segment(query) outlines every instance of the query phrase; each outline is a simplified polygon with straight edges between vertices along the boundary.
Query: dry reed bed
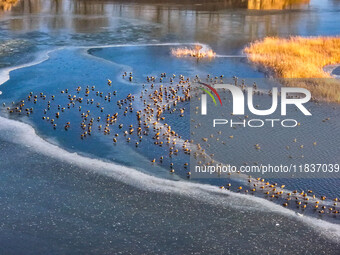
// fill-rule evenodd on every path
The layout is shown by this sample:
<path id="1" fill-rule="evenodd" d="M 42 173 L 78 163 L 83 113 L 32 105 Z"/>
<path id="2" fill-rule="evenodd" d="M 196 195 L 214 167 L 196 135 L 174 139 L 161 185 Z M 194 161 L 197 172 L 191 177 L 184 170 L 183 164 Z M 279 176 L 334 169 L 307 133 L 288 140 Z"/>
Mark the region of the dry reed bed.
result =
<path id="1" fill-rule="evenodd" d="M 268 37 L 260 41 L 257 41 L 251 44 L 244 50 L 250 60 L 251 61 L 271 71 L 278 78 L 283 78 L 282 83 L 286 86 L 303 87 L 310 90 L 313 97 L 330 102 L 335 102 L 340 103 L 340 82 L 332 77 L 331 75 L 323 70 L 323 67 L 327 65 L 340 64 L 340 37 L 296 37 L 284 38 Z"/>

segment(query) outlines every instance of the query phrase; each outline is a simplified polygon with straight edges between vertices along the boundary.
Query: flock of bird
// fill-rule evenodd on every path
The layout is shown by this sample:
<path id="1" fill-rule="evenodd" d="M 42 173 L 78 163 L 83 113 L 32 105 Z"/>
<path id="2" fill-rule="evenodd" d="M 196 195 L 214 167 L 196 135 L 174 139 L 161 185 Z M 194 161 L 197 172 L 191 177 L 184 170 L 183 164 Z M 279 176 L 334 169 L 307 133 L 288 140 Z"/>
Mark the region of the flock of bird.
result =
<path id="1" fill-rule="evenodd" d="M 94 134 L 102 134 L 112 138 L 112 144 L 116 144 L 121 140 L 139 147 L 146 137 L 152 140 L 153 144 L 162 148 L 167 154 L 151 160 L 151 164 L 162 164 L 165 160 L 169 160 L 169 168 L 171 173 L 175 172 L 174 164 L 176 156 L 181 152 L 196 158 L 204 158 L 206 162 L 213 162 L 214 154 L 208 155 L 204 147 L 195 141 L 182 138 L 166 121 L 163 115 L 177 113 L 179 118 L 183 118 L 186 112 L 185 107 L 181 107 L 183 102 L 189 102 L 192 96 L 199 96 L 199 89 L 192 84 L 199 82 L 200 78 L 196 76 L 191 80 L 181 75 L 177 76 L 161 73 L 158 77 L 148 76 L 142 90 L 139 95 L 129 94 L 117 101 L 118 91 L 112 89 L 113 85 L 111 80 L 107 80 L 106 92 L 97 90 L 95 86 L 87 86 L 83 88 L 79 86 L 72 90 L 68 89 L 61 90 L 58 98 L 62 96 L 64 105 L 53 103 L 58 100 L 56 95 L 47 95 L 42 92 L 36 93 L 30 92 L 26 98 L 17 103 L 13 102 L 8 107 L 4 102 L 3 106 L 9 114 L 25 115 L 29 116 L 35 113 L 35 106 L 40 101 L 46 105 L 41 114 L 41 120 L 50 123 L 52 129 L 58 129 L 60 124 L 62 130 L 67 131 L 78 125 L 81 131 L 79 135 L 80 139 L 85 139 Z M 281 200 L 284 207 L 292 206 L 291 200 L 300 209 L 312 208 L 320 214 L 326 214 L 335 215 L 339 214 L 338 199 L 334 198 L 332 204 L 325 196 L 317 197 L 311 190 L 298 192 L 297 190 L 291 192 L 286 190 L 284 185 L 268 182 L 261 178 L 255 178 L 247 176 L 248 185 L 235 187 L 236 191 L 255 195 L 260 192 L 265 198 Z M 77 123 L 74 118 L 61 122 L 64 114 L 72 109 L 77 111 L 81 121 Z M 213 77 L 209 75 L 205 78 L 207 83 L 217 83 L 222 81 L 223 75 Z M 122 78 L 133 82 L 133 73 L 123 72 Z M 191 174 L 188 162 L 184 162 L 182 167 L 186 172 L 187 177 L 190 178 Z M 239 85 L 236 76 L 234 78 L 235 86 L 246 87 L 244 80 Z M 234 188 L 231 183 L 219 188 L 229 190 Z M 255 150 L 261 150 L 260 144 L 255 144 Z M 264 94 L 259 89 L 257 94 Z M 256 82 L 252 88 L 257 89 Z M 96 110 L 89 110 L 90 106 Z M 136 104 L 137 110 L 133 109 Z"/>

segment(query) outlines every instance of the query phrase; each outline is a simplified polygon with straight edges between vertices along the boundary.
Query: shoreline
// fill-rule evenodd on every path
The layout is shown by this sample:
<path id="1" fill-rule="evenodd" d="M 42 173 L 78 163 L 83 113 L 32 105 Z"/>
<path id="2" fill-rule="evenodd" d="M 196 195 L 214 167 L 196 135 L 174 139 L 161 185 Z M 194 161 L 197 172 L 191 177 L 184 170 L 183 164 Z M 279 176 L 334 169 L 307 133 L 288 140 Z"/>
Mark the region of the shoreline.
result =
<path id="1" fill-rule="evenodd" d="M 324 71 L 329 73 L 330 75 L 336 79 L 340 79 L 340 75 L 333 74 L 334 70 L 340 67 L 340 62 L 339 64 L 327 65 L 323 67 L 323 69 Z"/>

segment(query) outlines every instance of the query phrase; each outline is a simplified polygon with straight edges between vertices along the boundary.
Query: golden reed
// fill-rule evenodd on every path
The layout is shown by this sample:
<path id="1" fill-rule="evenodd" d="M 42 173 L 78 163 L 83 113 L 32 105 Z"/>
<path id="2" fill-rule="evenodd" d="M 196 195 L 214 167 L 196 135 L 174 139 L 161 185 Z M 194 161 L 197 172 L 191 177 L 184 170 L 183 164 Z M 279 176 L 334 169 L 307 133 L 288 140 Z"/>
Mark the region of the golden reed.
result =
<path id="1" fill-rule="evenodd" d="M 199 45 L 197 45 L 193 48 L 189 48 L 183 47 L 185 48 L 180 48 L 172 49 L 171 51 L 172 55 L 176 56 L 177 57 L 186 57 L 188 56 L 196 58 L 202 58 L 206 57 L 211 58 L 216 56 L 216 53 L 210 49 L 203 49 L 203 47 Z"/>
<path id="2" fill-rule="evenodd" d="M 0 12 L 3 11 L 7 11 L 11 10 L 12 7 L 16 5 L 19 1 L 20 0 L 0 0 Z"/>
<path id="3" fill-rule="evenodd" d="M 292 7 L 294 7 L 298 5 L 308 4 L 310 1 L 311 0 L 248 0 L 248 9 L 257 10 L 277 10 L 288 9 Z"/>
<path id="4" fill-rule="evenodd" d="M 284 78 L 283 82 L 285 86 L 303 87 L 309 89 L 314 97 L 323 100 L 331 102 L 336 102 L 340 103 L 340 84 L 339 80 L 333 79 L 330 73 L 326 72 L 323 68 L 328 65 L 340 64 L 340 37 L 301 37 L 296 37 L 284 38 L 268 37 L 250 44 L 244 51 L 248 56 L 249 60 L 271 71 L 278 78 Z M 297 78 L 299 79 L 290 80 L 286 78 Z"/>

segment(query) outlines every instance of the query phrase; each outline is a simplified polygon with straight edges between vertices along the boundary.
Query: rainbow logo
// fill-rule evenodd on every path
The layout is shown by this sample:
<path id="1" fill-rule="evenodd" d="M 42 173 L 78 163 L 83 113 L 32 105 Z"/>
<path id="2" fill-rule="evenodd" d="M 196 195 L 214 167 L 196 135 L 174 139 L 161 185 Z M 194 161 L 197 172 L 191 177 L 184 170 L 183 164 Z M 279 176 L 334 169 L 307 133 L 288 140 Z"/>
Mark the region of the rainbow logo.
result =
<path id="1" fill-rule="evenodd" d="M 222 102 L 220 97 L 216 90 L 211 86 L 207 84 L 200 82 L 198 82 L 198 83 L 207 87 L 216 95 L 222 107 Z M 213 97 L 212 93 L 207 90 L 203 88 L 199 88 L 208 94 L 212 99 L 215 105 L 216 107 L 217 105 L 217 103 L 214 96 Z"/>

